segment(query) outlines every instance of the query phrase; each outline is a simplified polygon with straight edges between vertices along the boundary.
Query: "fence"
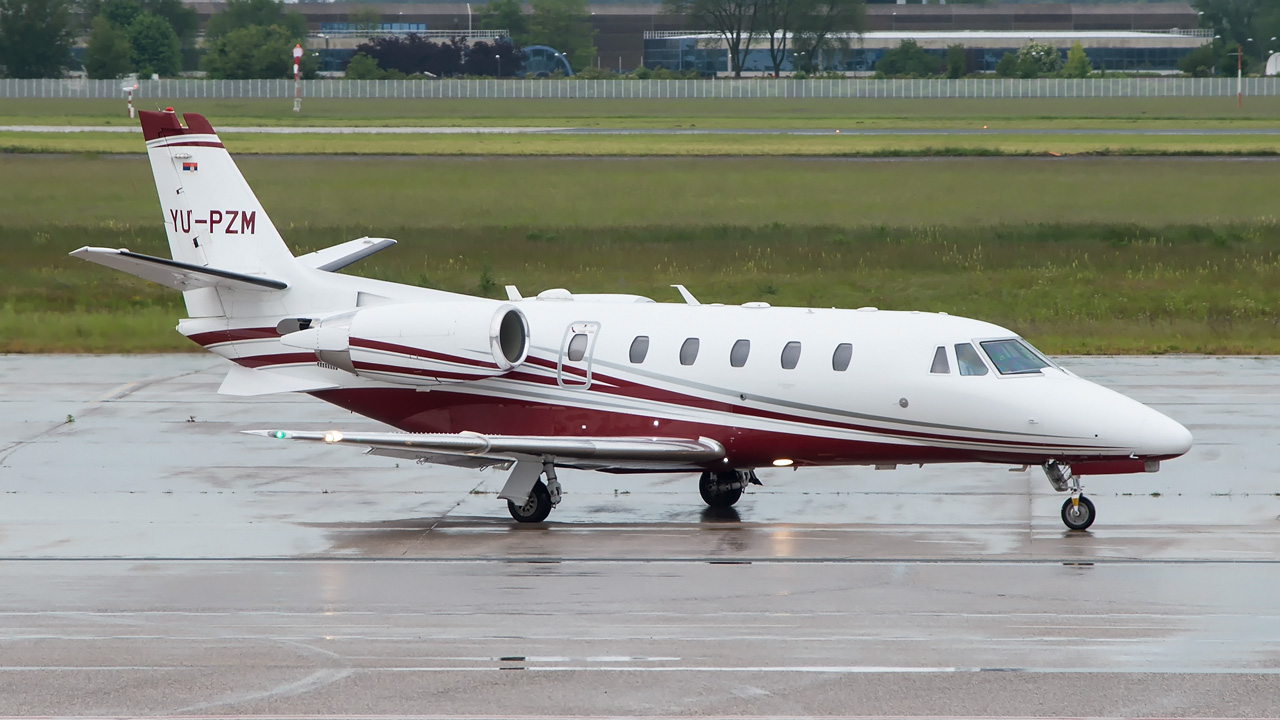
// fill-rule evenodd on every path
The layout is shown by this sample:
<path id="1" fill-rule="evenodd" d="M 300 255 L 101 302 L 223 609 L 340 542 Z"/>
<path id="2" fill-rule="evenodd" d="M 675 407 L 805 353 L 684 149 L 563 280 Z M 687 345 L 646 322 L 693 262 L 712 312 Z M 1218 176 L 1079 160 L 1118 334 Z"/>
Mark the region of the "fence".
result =
<path id="1" fill-rule="evenodd" d="M 884 98 L 1063 98 L 1228 97 L 1236 95 L 1235 78 L 1132 78 L 1027 80 L 998 78 L 891 80 L 862 79 L 814 79 L 806 80 L 753 78 L 705 80 L 446 79 L 432 80 L 343 80 L 327 79 L 302 81 L 303 98 L 534 99 L 576 98 L 583 99 L 629 99 L 848 98 L 861 99 Z M 292 99 L 295 83 L 282 79 L 236 80 L 169 79 L 140 81 L 134 101 L 222 98 Z M 123 98 L 120 80 L 47 79 L 0 79 L 0 98 Z M 1280 77 L 1245 78 L 1243 90 L 1246 96 L 1280 96 Z"/>

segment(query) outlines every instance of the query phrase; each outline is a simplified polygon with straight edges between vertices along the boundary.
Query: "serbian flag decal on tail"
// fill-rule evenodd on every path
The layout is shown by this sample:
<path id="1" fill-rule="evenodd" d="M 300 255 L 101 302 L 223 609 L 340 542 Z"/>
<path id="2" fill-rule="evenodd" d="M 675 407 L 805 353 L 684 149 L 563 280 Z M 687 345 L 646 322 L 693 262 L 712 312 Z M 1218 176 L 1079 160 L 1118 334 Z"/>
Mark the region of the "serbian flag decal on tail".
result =
<path id="1" fill-rule="evenodd" d="M 194 161 L 182 161 L 182 172 L 197 172 L 198 168 L 198 163 Z"/>

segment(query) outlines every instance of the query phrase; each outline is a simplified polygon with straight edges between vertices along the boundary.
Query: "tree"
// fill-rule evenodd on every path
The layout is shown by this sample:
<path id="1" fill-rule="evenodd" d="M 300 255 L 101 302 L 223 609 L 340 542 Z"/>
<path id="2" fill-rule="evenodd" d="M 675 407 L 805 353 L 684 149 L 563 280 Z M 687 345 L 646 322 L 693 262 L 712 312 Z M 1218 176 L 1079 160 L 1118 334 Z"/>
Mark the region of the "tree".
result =
<path id="1" fill-rule="evenodd" d="M 297 40 L 290 30 L 275 25 L 267 27 L 253 25 L 233 30 L 208 44 L 202 65 L 212 79 L 285 78 L 292 77 L 292 50 Z M 304 75 L 313 76 L 317 65 L 314 54 L 304 53 L 302 67 Z"/>
<path id="2" fill-rule="evenodd" d="M 89 78 L 96 79 L 114 79 L 133 72 L 133 49 L 125 33 L 102 14 L 92 20 L 91 29 L 84 55 L 84 66 Z"/>
<path id="3" fill-rule="evenodd" d="M 222 11 L 210 17 L 206 27 L 206 41 L 216 40 L 235 30 L 257 26 L 264 27 L 276 26 L 282 28 L 293 42 L 300 42 L 307 37 L 306 21 L 301 14 L 293 11 L 286 12 L 284 4 L 276 0 L 227 0 Z"/>
<path id="4" fill-rule="evenodd" d="M 757 26 L 759 0 L 663 0 L 664 11 L 668 13 L 686 15 L 694 22 L 710 27 L 723 37 L 729 52 L 730 70 L 736 77 L 741 77 L 742 63 L 750 49 Z"/>
<path id="5" fill-rule="evenodd" d="M 379 80 L 388 78 L 389 73 L 379 67 L 376 60 L 362 52 L 358 52 L 350 60 L 344 74 L 347 79 Z M 404 73 L 395 73 L 402 76 Z"/>
<path id="6" fill-rule="evenodd" d="M 496 30 L 507 30 L 513 43 L 518 46 L 528 45 L 529 29 L 529 18 L 524 13 L 519 0 L 491 0 L 479 10 L 479 27 L 483 29 Z"/>
<path id="7" fill-rule="evenodd" d="M 796 16 L 802 11 L 800 7 L 807 0 L 757 0 L 759 4 L 758 19 L 759 27 L 768 34 L 768 52 L 775 77 L 781 76 L 781 67 L 785 60 L 791 31 Z"/>
<path id="8" fill-rule="evenodd" d="M 831 49 L 848 49 L 848 41 L 841 35 L 847 33 L 861 33 L 865 25 L 865 0 L 806 0 L 806 9 L 795 19 L 793 41 L 794 50 L 804 53 L 801 65 L 804 69 L 822 69 L 821 57 L 824 51 Z"/>
<path id="9" fill-rule="evenodd" d="M 186 5 L 180 0 L 141 0 L 141 10 L 165 19 L 169 24 L 183 47 L 193 47 L 198 28 L 198 17 L 195 9 Z"/>
<path id="10" fill-rule="evenodd" d="M 103 17 L 112 24 L 121 29 L 128 27 L 143 10 L 140 4 L 134 0 L 107 0 L 99 5 L 99 16 Z"/>
<path id="11" fill-rule="evenodd" d="M 596 53 L 594 42 L 594 30 L 591 25 L 586 0 L 532 0 L 532 13 L 529 36 L 531 44 L 543 44 L 554 48 L 565 55 L 575 70 L 593 66 Z"/>
<path id="12" fill-rule="evenodd" d="M 1047 75 L 1057 74 L 1063 67 L 1063 61 L 1057 48 L 1047 44 L 1031 41 L 1019 50 L 1017 58 L 1017 76 L 1024 78 L 1034 78 Z"/>
<path id="13" fill-rule="evenodd" d="M 0 62 L 8 76 L 24 78 L 60 76 L 71 60 L 70 50 L 74 39 L 74 24 L 69 0 L 0 0 Z"/>
<path id="14" fill-rule="evenodd" d="M 1215 73 L 1219 57 L 1219 51 L 1212 43 L 1201 46 L 1178 61 L 1179 70 L 1194 77 L 1207 77 Z"/>
<path id="15" fill-rule="evenodd" d="M 564 54 L 575 70 L 592 66 L 596 53 L 594 42 L 595 31 L 592 27 L 586 0 L 532 0 L 532 15 L 529 21 L 529 43 L 534 44 L 543 44 L 554 48 Z"/>
<path id="16" fill-rule="evenodd" d="M 885 52 L 875 66 L 876 74 L 888 77 L 900 76 L 923 77 L 938 74 L 942 69 L 942 61 L 921 48 L 915 40 L 907 38 L 901 41 L 898 47 Z"/>
<path id="17" fill-rule="evenodd" d="M 395 71 L 408 75 L 427 73 L 442 77 L 459 75 L 463 72 L 463 57 L 466 47 L 459 38 L 440 43 L 431 42 L 416 34 L 410 34 L 404 37 L 390 36 L 374 38 L 357 46 L 357 52 L 367 55 L 382 69 L 389 72 Z"/>
<path id="18" fill-rule="evenodd" d="M 946 77 L 953 79 L 961 78 L 968 73 L 968 63 L 966 50 L 964 44 L 955 44 L 948 46 L 945 59 L 946 67 Z"/>
<path id="19" fill-rule="evenodd" d="M 500 38 L 492 44 L 482 41 L 477 41 L 464 52 L 464 71 L 469 75 L 515 76 L 520 73 L 527 57 L 523 50 L 513 46 L 509 38 Z"/>
<path id="20" fill-rule="evenodd" d="M 133 62 L 138 73 L 144 77 L 154 74 L 165 76 L 175 76 L 180 72 L 182 59 L 180 41 L 167 19 L 145 11 L 136 17 L 126 30 L 128 40 L 133 49 Z"/>
<path id="21" fill-rule="evenodd" d="M 1073 44 L 1069 52 L 1065 67 L 1062 72 L 1064 76 L 1076 78 L 1085 78 L 1092 72 L 1093 68 L 1092 64 L 1084 50 L 1081 43 L 1078 39 Z"/>
<path id="22" fill-rule="evenodd" d="M 1018 57 L 1015 53 L 1006 52 L 996 66 L 996 72 L 999 77 L 1013 77 L 1017 75 L 1018 71 Z"/>
<path id="23" fill-rule="evenodd" d="M 358 10 L 348 14 L 348 22 L 352 29 L 373 34 L 378 31 L 382 23 L 382 13 L 374 7 L 370 6 L 365 6 Z"/>

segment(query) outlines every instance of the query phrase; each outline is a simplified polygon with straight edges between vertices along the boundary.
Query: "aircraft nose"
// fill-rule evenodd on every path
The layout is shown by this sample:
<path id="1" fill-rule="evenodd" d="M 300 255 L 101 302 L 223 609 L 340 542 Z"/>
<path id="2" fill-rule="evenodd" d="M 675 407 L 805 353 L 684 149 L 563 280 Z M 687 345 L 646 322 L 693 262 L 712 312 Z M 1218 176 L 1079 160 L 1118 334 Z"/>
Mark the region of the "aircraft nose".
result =
<path id="1" fill-rule="evenodd" d="M 1183 455 L 1191 448 L 1193 440 L 1192 434 L 1181 424 L 1155 410 L 1149 410 L 1150 414 L 1143 424 L 1141 436 L 1141 446 L 1140 455 L 1145 456 L 1177 457 Z"/>

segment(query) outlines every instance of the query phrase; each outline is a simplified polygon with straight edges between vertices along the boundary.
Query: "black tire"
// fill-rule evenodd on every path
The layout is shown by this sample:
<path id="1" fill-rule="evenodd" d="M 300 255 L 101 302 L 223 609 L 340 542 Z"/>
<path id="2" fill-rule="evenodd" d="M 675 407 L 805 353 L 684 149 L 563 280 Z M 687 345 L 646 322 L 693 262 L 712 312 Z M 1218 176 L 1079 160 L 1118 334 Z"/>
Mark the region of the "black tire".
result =
<path id="1" fill-rule="evenodd" d="M 735 472 L 717 473 L 703 472 L 699 482 L 699 488 L 701 497 L 708 506 L 714 508 L 725 508 L 733 506 L 741 497 L 743 490 L 742 483 Z"/>
<path id="2" fill-rule="evenodd" d="M 508 507 L 510 515 L 517 521 L 523 523 L 538 523 L 543 521 L 548 517 L 552 507 L 549 491 L 543 481 L 538 480 L 535 484 L 528 500 L 522 505 L 518 506 L 512 501 L 508 500 Z"/>
<path id="3" fill-rule="evenodd" d="M 1069 497 L 1062 506 L 1061 513 L 1062 520 L 1068 529 L 1078 531 L 1087 530 L 1093 523 L 1096 517 L 1094 505 L 1088 498 L 1082 495 L 1079 499 L 1078 511 L 1073 513 L 1073 503 Z"/>

